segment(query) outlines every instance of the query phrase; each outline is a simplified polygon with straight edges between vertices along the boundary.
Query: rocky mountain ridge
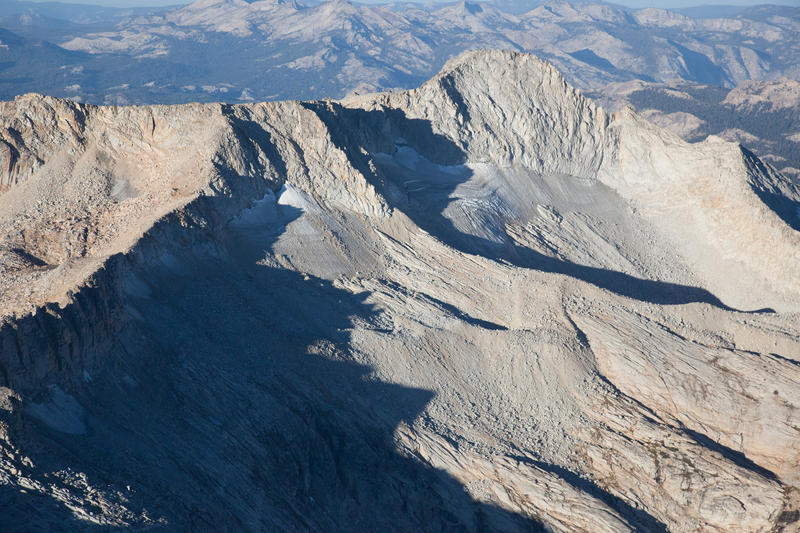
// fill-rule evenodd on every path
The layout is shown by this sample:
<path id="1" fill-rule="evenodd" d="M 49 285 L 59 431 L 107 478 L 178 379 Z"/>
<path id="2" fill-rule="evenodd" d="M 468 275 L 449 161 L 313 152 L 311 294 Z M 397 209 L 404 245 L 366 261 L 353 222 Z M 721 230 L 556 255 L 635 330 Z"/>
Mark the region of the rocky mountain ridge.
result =
<path id="1" fill-rule="evenodd" d="M 611 85 L 590 94 L 614 110 L 630 105 L 652 122 L 675 133 L 685 140 L 696 143 L 712 134 L 740 144 L 757 153 L 760 159 L 768 161 L 787 176 L 797 180 L 800 175 L 800 106 L 800 84 L 794 80 L 783 79 L 771 81 L 746 82 L 731 90 L 713 86 L 693 84 L 654 84 L 637 81 Z"/>
<path id="2" fill-rule="evenodd" d="M 31 94 L 2 104 L 3 190 L 0 195 L 2 291 L 0 503 L 3 529 L 131 526 L 231 530 L 355 529 L 626 531 L 769 531 L 796 527 L 800 333 L 797 329 L 799 236 L 784 206 L 800 206 L 798 187 L 737 145 L 716 139 L 690 145 L 628 111 L 609 114 L 569 85 L 554 67 L 528 54 L 476 51 L 460 56 L 418 89 L 331 101 L 100 108 Z"/>
<path id="3" fill-rule="evenodd" d="M 749 80 L 771 80 L 782 76 L 798 79 L 797 48 L 800 19 L 797 8 L 778 6 L 755 8 L 722 18 L 690 18 L 678 13 L 656 9 L 628 10 L 606 4 L 551 2 L 521 14 L 508 13 L 489 3 L 461 3 L 426 9 L 413 4 L 363 5 L 337 0 L 313 5 L 265 0 L 255 2 L 202 0 L 186 6 L 140 13 L 127 11 L 100 22 L 91 14 L 59 24 L 48 18 L 57 13 L 32 6 L 0 18 L 0 26 L 9 31 L 0 47 L 0 97 L 8 99 L 28 90 L 95 103 L 115 104 L 208 101 L 240 102 L 294 98 L 342 97 L 348 94 L 415 87 L 436 73 L 450 57 L 471 49 L 504 49 L 533 52 L 550 61 L 577 87 L 597 89 L 609 83 L 637 79 L 655 82 L 682 80 L 731 87 Z M 25 57 L 39 56 L 38 63 L 52 68 L 32 70 Z M 120 54 L 131 61 L 118 61 Z"/>

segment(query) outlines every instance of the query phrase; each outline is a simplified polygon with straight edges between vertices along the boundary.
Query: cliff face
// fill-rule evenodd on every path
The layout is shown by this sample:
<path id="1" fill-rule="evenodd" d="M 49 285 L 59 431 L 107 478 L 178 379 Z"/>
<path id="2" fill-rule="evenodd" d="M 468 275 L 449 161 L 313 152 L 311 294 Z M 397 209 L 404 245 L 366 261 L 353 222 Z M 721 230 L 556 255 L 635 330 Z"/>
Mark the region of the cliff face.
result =
<path id="1" fill-rule="evenodd" d="M 552 67 L 527 54 L 478 52 L 463 55 L 417 90 L 322 102 L 98 108 L 30 95 L 0 105 L 0 316 L 0 525 L 9 530 L 161 525 L 174 529 L 255 530 L 585 530 L 770 531 L 793 527 L 797 513 L 800 384 L 797 276 L 800 245 L 791 208 L 800 204 L 796 186 L 740 148 L 714 139 L 689 146 L 628 112 L 610 116 L 567 84 Z"/>

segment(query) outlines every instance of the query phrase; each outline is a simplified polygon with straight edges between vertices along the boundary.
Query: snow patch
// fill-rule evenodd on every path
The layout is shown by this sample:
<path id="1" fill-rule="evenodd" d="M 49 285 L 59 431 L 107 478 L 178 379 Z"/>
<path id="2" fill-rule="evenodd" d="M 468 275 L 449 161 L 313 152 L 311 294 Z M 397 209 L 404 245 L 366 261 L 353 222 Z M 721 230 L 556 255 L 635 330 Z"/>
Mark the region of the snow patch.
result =
<path id="1" fill-rule="evenodd" d="M 411 148 L 406 146 L 397 146 L 397 150 L 394 156 L 395 160 L 402 166 L 410 170 L 416 170 L 422 159 L 422 158 L 418 152 Z"/>
<path id="2" fill-rule="evenodd" d="M 255 201 L 251 207 L 242 211 L 239 215 L 232 220 L 231 224 L 236 227 L 242 228 L 260 226 L 266 223 L 276 222 L 278 218 L 277 199 L 272 191 L 268 191 L 260 200 Z"/>
<path id="3" fill-rule="evenodd" d="M 407 144 L 405 139 L 398 137 L 395 141 L 395 152 L 392 154 L 377 154 L 375 155 L 391 158 L 398 165 L 406 169 L 414 171 L 423 171 L 428 172 L 432 171 L 441 172 L 454 175 L 463 175 L 471 170 L 470 165 L 439 165 L 429 160 Z"/>
<path id="4" fill-rule="evenodd" d="M 64 391 L 57 385 L 53 385 L 49 387 L 50 400 L 43 403 L 32 403 L 28 405 L 26 410 L 30 415 L 39 420 L 52 429 L 63 433 L 75 435 L 83 435 L 88 432 L 84 420 L 84 410 L 74 397 Z"/>
<path id="5" fill-rule="evenodd" d="M 315 203 L 301 190 L 286 182 L 281 188 L 278 194 L 277 204 L 294 207 L 302 210 L 306 212 L 315 210 Z"/>

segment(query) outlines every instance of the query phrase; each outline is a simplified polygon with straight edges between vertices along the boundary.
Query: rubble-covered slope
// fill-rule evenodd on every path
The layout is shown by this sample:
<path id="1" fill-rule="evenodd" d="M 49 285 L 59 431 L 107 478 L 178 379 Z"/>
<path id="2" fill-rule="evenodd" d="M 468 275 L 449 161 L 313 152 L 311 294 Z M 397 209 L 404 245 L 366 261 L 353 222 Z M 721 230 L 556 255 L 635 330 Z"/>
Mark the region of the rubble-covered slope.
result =
<path id="1" fill-rule="evenodd" d="M 459 57 L 417 90 L 322 102 L 98 108 L 32 95 L 1 104 L 0 270 L 0 530 L 162 527 L 171 530 L 340 530 L 773 531 L 797 526 L 800 454 L 800 332 L 798 324 L 800 241 L 784 206 L 800 204 L 792 183 L 736 145 L 713 139 L 690 146 L 628 111 L 611 116 L 568 86 L 555 69 L 532 56 L 507 52 L 474 52 Z"/>

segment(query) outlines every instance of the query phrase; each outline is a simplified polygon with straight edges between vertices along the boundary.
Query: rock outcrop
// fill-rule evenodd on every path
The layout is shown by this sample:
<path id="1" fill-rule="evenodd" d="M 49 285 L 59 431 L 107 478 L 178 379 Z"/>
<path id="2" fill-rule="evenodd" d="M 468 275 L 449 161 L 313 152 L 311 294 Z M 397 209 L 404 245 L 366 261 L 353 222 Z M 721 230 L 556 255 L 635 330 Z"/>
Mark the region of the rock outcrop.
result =
<path id="1" fill-rule="evenodd" d="M 181 530 L 321 530 L 792 531 L 799 519 L 800 369 L 800 241 L 786 206 L 800 205 L 797 186 L 740 147 L 714 138 L 691 146 L 628 111 L 610 115 L 568 85 L 553 67 L 527 54 L 473 51 L 449 63 L 441 73 L 416 90 L 331 101 L 95 108 L 31 94 L 0 105 L 0 507 L 0 530 L 148 527 Z"/>

